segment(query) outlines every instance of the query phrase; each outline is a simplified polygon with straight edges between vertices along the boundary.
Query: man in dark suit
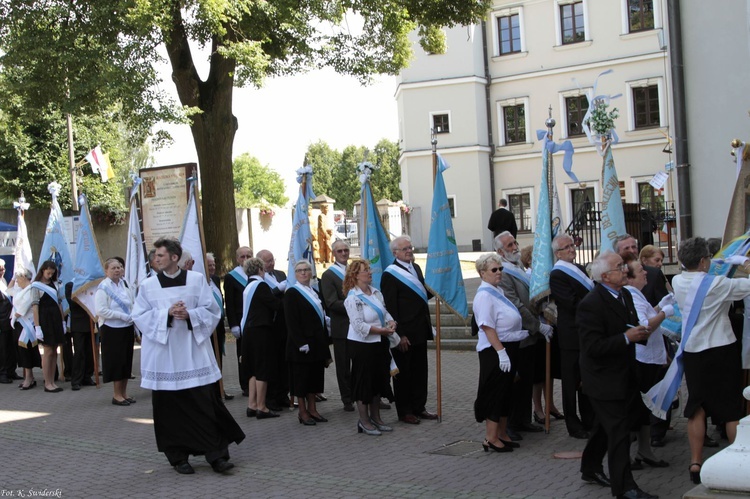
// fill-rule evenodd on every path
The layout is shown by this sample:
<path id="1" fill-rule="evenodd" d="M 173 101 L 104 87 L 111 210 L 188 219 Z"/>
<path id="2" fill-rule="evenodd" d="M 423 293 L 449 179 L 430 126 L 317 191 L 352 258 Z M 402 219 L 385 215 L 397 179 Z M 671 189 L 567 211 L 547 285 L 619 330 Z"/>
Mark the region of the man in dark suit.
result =
<path id="1" fill-rule="evenodd" d="M 636 375 L 635 342 L 645 343 L 650 334 L 647 327 L 638 325 L 638 319 L 630 293 L 625 288 L 627 267 L 620 256 L 607 250 L 592 262 L 591 273 L 596 286 L 578 305 L 576 316 L 581 348 L 580 365 L 584 393 L 588 396 L 596 416 L 592 435 L 583 452 L 581 464 L 582 480 L 606 486 L 609 482 L 603 472 L 602 463 L 604 455 L 608 453 L 608 460 L 612 494 L 619 498 L 634 499 L 649 499 L 657 497 L 640 490 L 633 478 L 629 459 L 630 432 L 642 407 Z"/>
<path id="2" fill-rule="evenodd" d="M 72 299 L 72 294 L 73 282 L 69 282 L 65 284 L 65 295 L 69 305 L 70 327 L 74 350 L 72 362 L 72 370 L 71 389 L 75 391 L 80 390 L 82 386 L 95 386 L 96 384 L 92 378 L 94 372 L 91 324 L 89 315 L 79 304 Z"/>
<path id="3" fill-rule="evenodd" d="M 224 298 L 221 289 L 221 278 L 216 273 L 215 257 L 213 253 L 207 251 L 206 256 L 207 269 L 209 276 L 209 285 L 215 298 L 220 305 L 222 315 L 215 331 L 218 346 L 217 363 L 220 369 L 223 370 L 223 357 L 225 354 L 225 346 L 226 336 L 225 323 Z M 232 400 L 235 395 L 227 394 L 225 390 L 221 395 L 225 400 Z"/>
<path id="4" fill-rule="evenodd" d="M 279 411 L 289 406 L 289 383 L 288 366 L 286 361 L 285 352 L 287 337 L 287 331 L 283 308 L 275 314 L 274 321 L 275 340 L 273 346 L 274 365 L 276 369 L 271 373 L 268 383 L 268 388 L 266 398 L 266 406 L 273 411 Z M 263 262 L 265 275 L 264 280 L 270 287 L 273 294 L 282 299 L 287 286 L 287 275 L 282 271 L 275 269 L 275 258 L 271 251 L 265 249 L 258 252 L 256 256 Z"/>
<path id="5" fill-rule="evenodd" d="M 390 248 L 395 258 L 394 262 L 384 271 L 381 280 L 381 290 L 385 300 L 386 308 L 397 323 L 397 331 L 401 338 L 400 344 L 391 350 L 396 364 L 400 372 L 394 379 L 394 394 L 399 420 L 408 424 L 419 424 L 420 419 L 437 419 L 437 415 L 426 411 L 428 373 L 427 350 L 427 341 L 433 337 L 428 301 L 433 296 L 425 288 L 423 275 L 419 266 L 414 263 L 413 247 L 409 236 L 402 236 L 390 241 Z"/>
<path id="6" fill-rule="evenodd" d="M 587 430 L 593 426 L 593 411 L 586 395 L 582 392 L 579 360 L 580 350 L 578 331 L 575 323 L 577 306 L 593 287 L 594 283 L 588 276 L 584 268 L 574 262 L 576 255 L 576 248 L 571 237 L 563 233 L 552 240 L 552 249 L 557 261 L 550 274 L 550 291 L 557 307 L 557 325 L 558 341 L 560 348 L 563 410 L 567 429 L 570 436 L 580 439 L 588 439 L 590 435 Z M 580 419 L 577 413 L 580 409 Z"/>
<path id="7" fill-rule="evenodd" d="M 241 344 L 242 340 L 241 335 L 240 326 L 243 313 L 243 293 L 247 283 L 247 278 L 242 267 L 243 263 L 249 258 L 252 258 L 253 254 L 252 249 L 246 246 L 241 246 L 236 251 L 236 261 L 238 265 L 224 277 L 224 283 L 225 306 L 227 321 L 231 332 L 236 339 L 236 350 L 238 361 L 238 369 L 240 385 L 244 396 L 248 396 L 248 380 L 242 376 L 241 360 Z"/>
<path id="8" fill-rule="evenodd" d="M 643 265 L 643 269 L 647 271 L 647 283 L 641 291 L 651 305 L 655 307 L 659 304 L 660 300 L 670 292 L 666 287 L 666 283 L 664 275 L 659 268 Z M 632 236 L 627 233 L 616 238 L 614 242 L 614 249 L 626 262 L 630 259 L 639 260 L 638 241 Z"/>
<path id="9" fill-rule="evenodd" d="M 529 332 L 529 337 L 521 341 L 518 356 L 518 365 L 516 372 L 519 379 L 513 384 L 512 391 L 513 408 L 508 423 L 508 428 L 511 432 L 512 439 L 521 439 L 517 432 L 542 432 L 543 428 L 532 423 L 532 398 L 534 367 L 535 361 L 534 346 L 538 341 L 551 338 L 553 330 L 550 325 L 541 323 L 539 317 L 530 301 L 530 282 L 521 263 L 519 246 L 514 236 L 509 231 L 503 231 L 495 238 L 494 245 L 496 252 L 501 256 L 504 269 L 499 286 L 503 291 L 505 295 L 519 311 L 522 319 L 522 328 Z"/>
<path id="10" fill-rule="evenodd" d="M 517 236 L 517 224 L 514 214 L 507 209 L 507 200 L 502 198 L 499 202 L 499 208 L 491 214 L 488 224 L 488 228 L 493 234 L 493 238 L 498 236 L 502 232 L 509 231 L 515 239 Z"/>
<path id="11" fill-rule="evenodd" d="M 351 361 L 347 349 L 347 339 L 349 324 L 348 316 L 344 305 L 344 301 L 346 297 L 343 293 L 342 287 L 350 252 L 349 244 L 342 240 L 336 240 L 332 246 L 334 261 L 333 265 L 322 274 L 320 282 L 320 288 L 326 310 L 331 320 L 331 334 L 334 350 L 334 360 L 338 385 L 344 410 L 348 412 L 355 411 L 351 395 L 350 377 L 351 373 Z"/>

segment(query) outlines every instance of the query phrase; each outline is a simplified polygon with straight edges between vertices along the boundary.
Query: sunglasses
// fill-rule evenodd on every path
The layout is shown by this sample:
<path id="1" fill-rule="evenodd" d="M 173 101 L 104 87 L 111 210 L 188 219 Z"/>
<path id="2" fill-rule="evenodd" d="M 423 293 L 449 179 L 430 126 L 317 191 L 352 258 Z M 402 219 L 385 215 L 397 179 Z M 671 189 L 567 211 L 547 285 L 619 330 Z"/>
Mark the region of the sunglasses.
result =
<path id="1" fill-rule="evenodd" d="M 490 272 L 495 273 L 504 271 L 502 266 L 500 267 L 496 267 L 488 269 Z"/>

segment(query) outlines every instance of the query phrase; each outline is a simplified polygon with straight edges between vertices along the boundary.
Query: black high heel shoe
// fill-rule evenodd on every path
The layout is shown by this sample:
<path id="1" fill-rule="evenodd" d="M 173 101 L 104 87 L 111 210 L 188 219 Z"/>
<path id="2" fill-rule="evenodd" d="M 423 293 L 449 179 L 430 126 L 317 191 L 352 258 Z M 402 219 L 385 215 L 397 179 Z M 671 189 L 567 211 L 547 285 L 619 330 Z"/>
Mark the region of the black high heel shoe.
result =
<path id="1" fill-rule="evenodd" d="M 534 421 L 538 424 L 543 425 L 546 423 L 545 416 L 539 417 L 536 412 L 533 412 L 533 417 Z"/>
<path id="2" fill-rule="evenodd" d="M 689 473 L 692 483 L 697 484 L 701 484 L 700 471 L 703 463 L 699 463 L 695 462 L 697 463 L 691 463 L 689 466 Z M 698 466 L 700 468 L 696 471 L 693 471 L 692 468 L 694 466 Z"/>
<path id="3" fill-rule="evenodd" d="M 498 438 L 506 447 L 515 448 L 520 448 L 521 446 L 519 443 L 511 441 L 507 441 L 503 439 L 498 437 Z"/>
<path id="4" fill-rule="evenodd" d="M 503 453 L 508 452 L 512 452 L 513 448 L 509 446 L 499 447 L 496 446 L 490 442 L 489 442 L 486 438 L 482 444 L 484 451 L 484 452 L 488 452 L 490 448 L 496 452 Z"/>
<path id="5" fill-rule="evenodd" d="M 564 419 L 564 414 L 563 414 L 558 411 L 551 412 L 550 413 L 552 417 L 556 420 L 560 420 Z"/>

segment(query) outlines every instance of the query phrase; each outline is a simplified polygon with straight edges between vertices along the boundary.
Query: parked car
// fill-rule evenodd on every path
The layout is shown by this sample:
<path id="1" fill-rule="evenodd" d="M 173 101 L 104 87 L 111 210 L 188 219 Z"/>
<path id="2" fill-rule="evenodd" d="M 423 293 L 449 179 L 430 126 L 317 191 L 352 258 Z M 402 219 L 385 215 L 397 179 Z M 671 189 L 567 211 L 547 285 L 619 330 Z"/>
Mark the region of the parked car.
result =
<path id="1" fill-rule="evenodd" d="M 356 241 L 358 237 L 358 231 L 357 222 L 348 221 L 345 223 L 340 223 L 335 225 L 335 229 L 334 234 L 337 239 L 344 240 L 348 242 Z"/>

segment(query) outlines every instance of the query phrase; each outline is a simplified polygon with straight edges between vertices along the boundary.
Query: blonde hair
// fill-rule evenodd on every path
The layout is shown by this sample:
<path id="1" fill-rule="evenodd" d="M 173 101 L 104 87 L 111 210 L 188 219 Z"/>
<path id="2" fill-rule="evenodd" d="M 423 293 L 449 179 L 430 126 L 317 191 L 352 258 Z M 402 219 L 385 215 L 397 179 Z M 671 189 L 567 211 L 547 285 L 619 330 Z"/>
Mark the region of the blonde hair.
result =
<path id="1" fill-rule="evenodd" d="M 369 261 L 362 259 L 355 259 L 348 265 L 343 283 L 343 294 L 347 295 L 350 290 L 356 287 L 356 280 L 357 274 L 365 268 L 369 268 L 370 266 Z"/>

